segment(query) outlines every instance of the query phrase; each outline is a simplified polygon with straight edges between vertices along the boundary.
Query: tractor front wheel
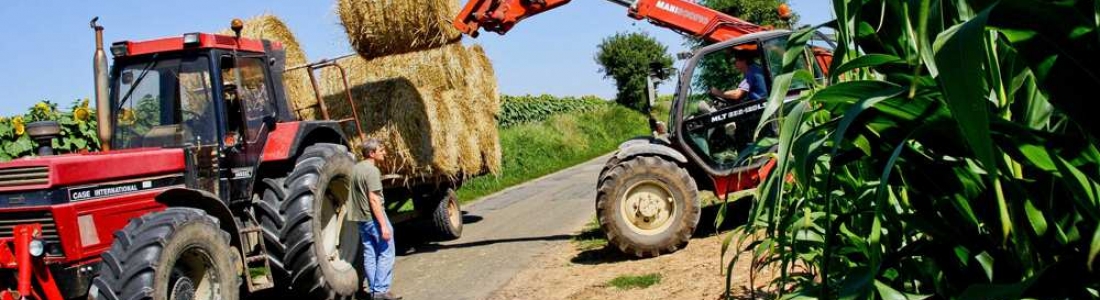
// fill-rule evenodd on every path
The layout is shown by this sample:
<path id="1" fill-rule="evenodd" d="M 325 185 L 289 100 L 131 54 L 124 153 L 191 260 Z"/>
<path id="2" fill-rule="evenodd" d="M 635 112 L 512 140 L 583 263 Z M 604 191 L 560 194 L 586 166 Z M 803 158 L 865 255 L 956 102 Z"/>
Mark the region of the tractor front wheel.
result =
<path id="1" fill-rule="evenodd" d="M 625 253 L 639 257 L 650 257 L 673 252 L 681 248 L 687 244 L 699 221 L 701 210 L 697 187 L 693 179 L 686 170 L 674 163 L 658 157 L 643 156 L 628 159 L 611 166 L 600 179 L 597 190 L 597 215 L 601 228 L 606 235 L 610 243 Z"/>
<path id="2" fill-rule="evenodd" d="M 116 233 L 111 249 L 103 254 L 99 275 L 93 282 L 90 298 L 98 300 L 229 300 L 238 299 L 241 281 L 238 272 L 239 257 L 229 244 L 229 234 L 220 228 L 217 220 L 200 210 L 188 208 L 170 208 L 161 212 L 149 214 L 133 220 L 122 230 Z"/>

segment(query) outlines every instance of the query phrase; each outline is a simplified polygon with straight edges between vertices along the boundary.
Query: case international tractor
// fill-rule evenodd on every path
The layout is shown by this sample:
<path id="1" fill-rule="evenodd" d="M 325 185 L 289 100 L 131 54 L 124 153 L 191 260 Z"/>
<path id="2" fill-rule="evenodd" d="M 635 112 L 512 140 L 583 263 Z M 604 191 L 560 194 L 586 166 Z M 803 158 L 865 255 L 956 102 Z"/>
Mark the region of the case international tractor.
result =
<path id="1" fill-rule="evenodd" d="M 283 87 L 285 53 L 281 43 L 240 38 L 241 21 L 233 21 L 235 36 L 195 33 L 145 41 L 120 41 L 109 46 L 114 65 L 108 69 L 101 28 L 93 18 L 97 47 L 94 60 L 99 137 L 105 152 L 39 156 L 0 163 L 0 300 L 89 298 L 94 300 L 177 299 L 237 299 L 244 294 L 275 288 L 306 299 L 349 298 L 359 290 L 361 253 L 357 228 L 343 221 L 350 170 L 356 161 L 341 123 L 360 122 L 356 119 L 299 121 Z M 457 183 L 424 182 L 411 188 L 393 185 L 385 192 L 409 195 L 420 205 L 414 215 L 429 216 L 443 238 L 456 238 L 461 232 L 461 219 L 453 191 Z M 27 127 L 45 146 L 58 131 L 55 123 Z M 291 68 L 308 68 L 315 87 L 314 69 L 337 66 L 330 59 Z"/>
<path id="2" fill-rule="evenodd" d="M 754 148 L 754 131 L 762 115 L 767 99 L 745 99 L 735 104 L 712 96 L 707 90 L 714 86 L 703 75 L 707 69 L 733 69 L 734 53 L 745 54 L 757 62 L 763 70 L 769 90 L 775 77 L 781 71 L 790 31 L 757 25 L 686 0 L 607 0 L 627 8 L 629 17 L 669 29 L 689 37 L 713 43 L 681 57 L 686 61 L 680 73 L 668 123 L 659 122 L 650 114 L 650 126 L 655 135 L 625 141 L 606 163 L 598 179 L 595 206 L 599 224 L 611 244 L 625 253 L 639 257 L 650 257 L 676 251 L 687 244 L 699 222 L 701 210 L 700 191 L 711 191 L 721 200 L 732 192 L 755 188 L 775 164 L 773 160 L 760 159 L 744 165 L 741 154 Z M 470 0 L 453 21 L 454 27 L 475 38 L 481 29 L 503 35 L 524 19 L 567 4 L 571 0 Z M 827 36 L 815 31 L 815 37 L 797 62 L 823 84 L 832 58 L 831 49 L 835 46 Z M 654 80 L 676 73 L 654 68 L 649 76 L 649 107 L 655 101 Z M 794 81 L 786 100 L 794 100 L 811 83 Z M 784 4 L 778 8 L 781 19 L 790 20 L 790 9 Z M 729 84 L 735 84 L 735 78 L 729 78 Z M 762 135 L 769 135 L 767 126 Z"/>

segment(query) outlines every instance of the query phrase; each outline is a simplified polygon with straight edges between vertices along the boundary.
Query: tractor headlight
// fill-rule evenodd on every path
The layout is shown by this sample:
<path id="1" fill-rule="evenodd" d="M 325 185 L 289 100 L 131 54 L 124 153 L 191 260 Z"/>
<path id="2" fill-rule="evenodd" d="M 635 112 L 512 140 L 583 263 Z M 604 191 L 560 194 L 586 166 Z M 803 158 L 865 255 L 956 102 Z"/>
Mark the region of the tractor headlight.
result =
<path id="1" fill-rule="evenodd" d="M 44 253 L 45 247 L 44 242 L 40 239 L 33 239 L 28 246 L 28 250 L 31 256 L 37 257 L 41 257 Z"/>

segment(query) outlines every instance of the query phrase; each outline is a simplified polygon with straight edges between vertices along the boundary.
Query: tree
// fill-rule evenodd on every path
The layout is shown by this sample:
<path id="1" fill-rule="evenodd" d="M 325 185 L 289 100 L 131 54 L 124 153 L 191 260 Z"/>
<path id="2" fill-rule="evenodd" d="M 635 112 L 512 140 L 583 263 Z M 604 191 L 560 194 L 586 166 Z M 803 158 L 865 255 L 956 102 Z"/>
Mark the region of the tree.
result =
<path id="1" fill-rule="evenodd" d="M 787 26 L 778 16 L 778 6 L 789 1 L 783 0 L 699 0 L 699 4 L 755 24 L 782 28 Z M 699 79 L 694 80 L 693 88 L 701 91 L 713 87 L 724 90 L 733 89 L 740 80 L 742 75 L 735 69 L 732 55 L 710 55 L 699 60 Z M 692 47 L 702 47 L 712 43 L 688 37 L 686 44 Z M 792 13 L 792 23 L 797 21 L 798 15 Z"/>
<path id="2" fill-rule="evenodd" d="M 646 79 L 651 69 L 651 63 L 657 63 L 663 68 L 669 68 L 672 64 L 672 58 L 665 46 L 644 32 L 618 33 L 603 40 L 598 46 L 599 50 L 596 56 L 596 60 L 602 67 L 605 78 L 610 78 L 615 81 L 617 88 L 616 102 L 636 110 L 642 110 L 646 100 Z"/>

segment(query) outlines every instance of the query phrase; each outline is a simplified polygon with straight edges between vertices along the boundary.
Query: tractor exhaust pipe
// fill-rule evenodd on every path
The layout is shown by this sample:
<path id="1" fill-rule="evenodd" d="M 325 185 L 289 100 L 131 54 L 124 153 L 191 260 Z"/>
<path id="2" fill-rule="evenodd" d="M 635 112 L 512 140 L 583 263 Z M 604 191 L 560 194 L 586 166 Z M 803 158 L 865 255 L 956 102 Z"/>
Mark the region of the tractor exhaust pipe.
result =
<path id="1" fill-rule="evenodd" d="M 98 17 L 94 17 L 90 22 L 90 26 L 95 32 L 95 40 L 96 46 L 93 63 L 97 120 L 98 126 L 98 136 L 102 151 L 108 151 L 111 144 L 112 135 L 110 117 L 111 113 L 108 92 L 107 58 L 103 46 L 103 27 L 97 24 Z"/>

